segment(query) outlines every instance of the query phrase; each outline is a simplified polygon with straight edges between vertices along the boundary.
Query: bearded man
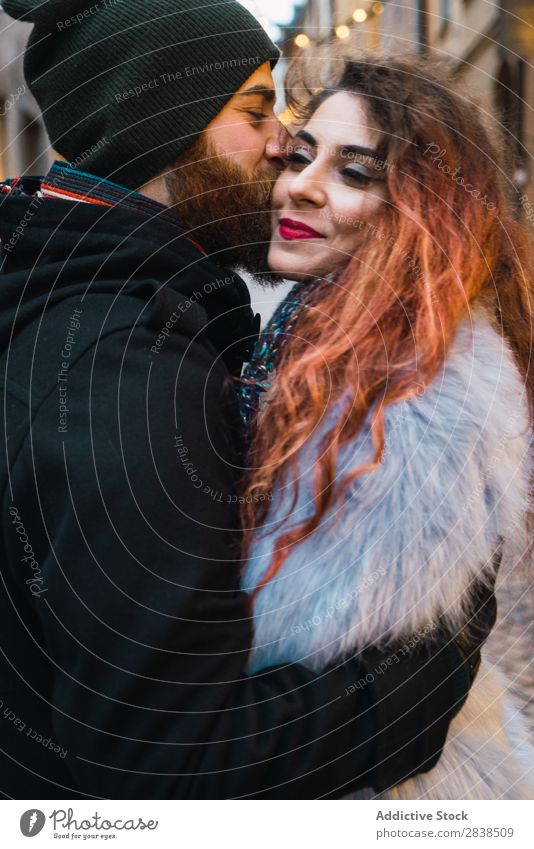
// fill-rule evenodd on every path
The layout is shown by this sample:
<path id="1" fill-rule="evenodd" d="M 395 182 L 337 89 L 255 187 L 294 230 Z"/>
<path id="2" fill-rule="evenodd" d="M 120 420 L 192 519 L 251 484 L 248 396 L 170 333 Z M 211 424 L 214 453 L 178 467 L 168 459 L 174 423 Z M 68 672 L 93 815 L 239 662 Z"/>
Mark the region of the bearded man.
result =
<path id="1" fill-rule="evenodd" d="M 251 641 L 249 609 L 239 586 L 239 478 L 243 461 L 235 385 L 257 329 L 245 283 L 229 268 L 238 263 L 263 274 L 269 231 L 269 191 L 282 162 L 281 127 L 273 113 L 275 94 L 271 70 L 280 54 L 255 19 L 234 0 L 204 6 L 191 0 L 140 0 L 87 7 L 84 0 L 3 0 L 5 12 L 34 24 L 25 56 L 25 78 L 41 109 L 52 145 L 62 156 L 42 178 L 13 178 L 2 183 L 0 300 L 4 416 L 0 703 L 6 718 L 1 724 L 0 788 L 12 798 L 180 798 L 341 796 L 360 787 L 382 788 L 437 762 L 450 720 L 466 698 L 470 676 L 455 646 L 445 640 L 430 657 L 403 656 L 384 664 L 379 653 L 352 658 L 318 677 L 296 664 L 249 677 L 245 672 Z"/>

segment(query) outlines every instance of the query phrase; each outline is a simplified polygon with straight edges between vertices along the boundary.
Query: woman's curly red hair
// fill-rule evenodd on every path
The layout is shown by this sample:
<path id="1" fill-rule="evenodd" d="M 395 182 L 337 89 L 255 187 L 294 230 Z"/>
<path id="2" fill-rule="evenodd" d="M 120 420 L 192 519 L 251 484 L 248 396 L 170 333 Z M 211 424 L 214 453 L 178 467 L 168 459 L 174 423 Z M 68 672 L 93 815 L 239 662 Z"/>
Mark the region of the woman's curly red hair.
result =
<path id="1" fill-rule="evenodd" d="M 419 393 L 441 368 L 458 325 L 477 304 L 485 308 L 508 341 L 525 380 L 531 409 L 534 413 L 534 385 L 531 362 L 534 321 L 533 284 L 530 242 L 504 162 L 504 145 L 498 127 L 488 123 L 482 108 L 459 92 L 449 71 L 429 59 L 410 56 L 338 58 L 343 70 L 318 91 L 307 85 L 301 61 L 290 69 L 287 82 L 289 104 L 298 121 L 305 121 L 325 98 L 340 90 L 363 97 L 369 118 L 383 133 L 383 158 L 387 164 L 388 200 L 383 204 L 368 238 L 335 281 L 321 284 L 319 299 L 301 314 L 281 356 L 266 413 L 258 417 L 244 482 L 243 520 L 246 556 L 254 530 L 264 522 L 269 504 L 268 496 L 277 484 L 290 482 L 295 505 L 299 485 L 296 467 L 297 452 L 312 435 L 331 402 L 350 390 L 350 401 L 322 441 L 320 455 L 314 469 L 314 508 L 311 517 L 278 537 L 273 558 L 256 592 L 276 574 L 291 549 L 318 528 L 323 516 L 356 477 L 371 472 L 380 464 L 384 448 L 384 408 Z M 336 479 L 336 463 L 339 447 L 356 436 L 369 416 L 375 453 L 372 462 Z"/>

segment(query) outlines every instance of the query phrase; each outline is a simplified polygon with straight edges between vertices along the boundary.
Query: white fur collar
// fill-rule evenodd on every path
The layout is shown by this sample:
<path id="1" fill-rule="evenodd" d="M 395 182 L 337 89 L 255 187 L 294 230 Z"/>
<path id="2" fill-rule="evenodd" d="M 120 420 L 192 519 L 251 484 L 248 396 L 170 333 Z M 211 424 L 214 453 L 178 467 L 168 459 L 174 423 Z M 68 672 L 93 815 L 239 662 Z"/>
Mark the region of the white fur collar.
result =
<path id="1" fill-rule="evenodd" d="M 520 537 L 527 504 L 531 464 L 528 459 L 530 435 L 524 385 L 508 347 L 480 310 L 460 326 L 444 367 L 422 395 L 385 411 L 386 454 L 382 467 L 357 479 L 341 504 L 324 519 L 320 528 L 290 554 L 277 576 L 259 593 L 255 601 L 254 644 L 250 665 L 252 671 L 276 663 L 298 661 L 317 670 L 346 653 L 370 644 L 381 645 L 431 627 L 442 612 L 452 629 L 466 622 L 466 587 L 492 557 L 500 538 Z M 311 513 L 312 471 L 321 438 L 333 422 L 332 415 L 299 455 L 300 492 L 295 511 L 283 530 Z M 256 538 L 243 579 L 243 588 L 250 593 L 266 571 L 277 534 Z M 339 453 L 338 475 L 371 458 L 373 451 L 368 428 Z M 291 488 L 274 492 L 271 510 L 262 533 L 286 514 Z"/>

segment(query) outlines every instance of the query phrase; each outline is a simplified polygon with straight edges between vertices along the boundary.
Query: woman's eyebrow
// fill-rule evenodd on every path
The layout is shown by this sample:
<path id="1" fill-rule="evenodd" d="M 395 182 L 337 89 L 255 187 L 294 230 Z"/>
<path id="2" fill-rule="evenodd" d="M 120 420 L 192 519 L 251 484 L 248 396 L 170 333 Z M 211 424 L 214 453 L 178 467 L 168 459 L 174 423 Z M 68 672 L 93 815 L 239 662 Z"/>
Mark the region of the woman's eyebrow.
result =
<path id="1" fill-rule="evenodd" d="M 374 149 L 363 146 L 357 145 L 343 145 L 339 148 L 342 153 L 351 155 L 356 154 L 362 155 L 377 160 L 379 159 L 378 151 Z"/>
<path id="2" fill-rule="evenodd" d="M 374 149 L 358 145 L 336 145 L 335 150 L 345 154 L 354 155 L 356 154 L 364 156 L 377 160 L 379 159 L 378 151 Z M 296 134 L 295 138 L 299 138 L 306 143 L 313 147 L 317 147 L 317 141 L 307 130 L 301 130 Z"/>
<path id="3" fill-rule="evenodd" d="M 304 130 L 299 130 L 296 134 L 294 138 L 299 138 L 306 143 L 313 147 L 317 147 L 317 143 L 314 137 L 308 132 Z"/>

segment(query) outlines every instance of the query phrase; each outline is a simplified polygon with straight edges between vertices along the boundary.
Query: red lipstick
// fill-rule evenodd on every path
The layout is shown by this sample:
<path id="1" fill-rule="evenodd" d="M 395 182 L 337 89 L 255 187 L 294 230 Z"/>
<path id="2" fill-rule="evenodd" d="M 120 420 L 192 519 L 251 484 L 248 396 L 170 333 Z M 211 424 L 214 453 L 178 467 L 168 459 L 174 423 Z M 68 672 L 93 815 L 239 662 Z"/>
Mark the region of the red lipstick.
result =
<path id="1" fill-rule="evenodd" d="M 323 236 L 312 228 L 302 222 L 283 217 L 279 222 L 279 232 L 282 239 L 291 240 L 317 238 L 325 238 Z"/>

